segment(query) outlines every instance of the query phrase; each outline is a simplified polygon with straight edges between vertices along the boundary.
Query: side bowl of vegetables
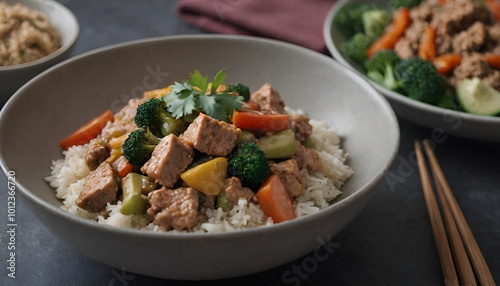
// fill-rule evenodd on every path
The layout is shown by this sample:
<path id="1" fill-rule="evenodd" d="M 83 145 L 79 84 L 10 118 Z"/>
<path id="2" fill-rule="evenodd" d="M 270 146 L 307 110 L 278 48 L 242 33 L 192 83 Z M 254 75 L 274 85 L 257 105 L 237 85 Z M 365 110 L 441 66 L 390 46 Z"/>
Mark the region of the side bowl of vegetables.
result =
<path id="1" fill-rule="evenodd" d="M 453 109 L 449 107 L 450 101 L 446 99 L 427 102 L 426 92 L 420 92 L 426 88 L 420 88 L 415 84 L 407 88 L 421 91 L 413 97 L 401 89 L 401 82 L 396 83 L 397 79 L 386 77 L 380 74 L 369 75 L 368 67 L 366 59 L 366 53 L 352 48 L 367 45 L 367 38 L 357 34 L 357 39 L 347 36 L 345 31 L 334 22 L 334 18 L 346 7 L 356 5 L 368 5 L 387 12 L 390 18 L 384 20 L 371 18 L 374 23 L 382 23 L 382 28 L 394 23 L 395 9 L 392 5 L 402 4 L 417 5 L 422 1 L 396 1 L 340 0 L 332 7 L 324 23 L 323 34 L 328 49 L 332 56 L 343 65 L 357 73 L 367 80 L 386 97 L 398 116 L 415 123 L 438 132 L 470 139 L 500 142 L 500 118 L 493 112 L 490 116 L 470 113 L 465 111 L 456 99 Z M 372 23 L 366 26 L 352 27 L 366 34 L 363 30 L 371 32 L 381 28 Z M 438 85 L 439 79 L 434 80 L 435 76 L 429 74 L 431 73 L 422 72 L 428 80 L 423 86 Z M 483 87 L 475 81 L 470 81 L 468 89 L 462 88 L 471 94 Z M 404 63 L 400 64 L 400 73 L 408 69 L 409 60 Z M 385 63 L 391 62 L 392 55 L 385 54 L 383 59 Z M 438 91 L 447 97 L 450 95 L 442 90 Z M 394 69 L 395 65 L 393 61 L 391 72 L 395 73 Z M 353 13 L 363 14 L 362 10 Z M 371 71 L 379 67 L 372 66 Z M 475 102 L 470 105 L 477 106 Z M 374 37 L 380 37 L 380 34 Z M 409 75 L 408 79 L 412 79 Z"/>
<path id="2" fill-rule="evenodd" d="M 9 100 L 0 114 L 0 162 L 3 173 L 16 179 L 17 192 L 38 219 L 60 239 L 87 256 L 122 270 L 163 278 L 193 280 L 225 278 L 245 275 L 269 269 L 294 260 L 314 250 L 320 241 L 327 241 L 349 224 L 371 199 L 390 168 L 399 148 L 399 128 L 395 115 L 386 100 L 362 78 L 325 56 L 303 48 L 277 41 L 247 37 L 215 35 L 197 35 L 153 38 L 107 47 L 75 57 L 44 72 L 23 87 Z M 144 91 L 162 87 L 173 81 L 182 80 L 196 68 L 204 74 L 212 75 L 224 68 L 228 71 L 227 82 L 245 82 L 253 91 L 266 82 L 272 83 L 290 108 L 301 109 L 313 118 L 320 120 L 337 129 L 345 149 L 350 155 L 349 163 L 356 172 L 342 189 L 342 194 L 323 210 L 307 216 L 253 229 L 223 233 L 152 232 L 114 227 L 76 216 L 61 209 L 62 204 L 44 178 L 49 175 L 51 161 L 61 157 L 60 141 L 106 109 L 117 111 L 132 98 L 141 97 Z"/>

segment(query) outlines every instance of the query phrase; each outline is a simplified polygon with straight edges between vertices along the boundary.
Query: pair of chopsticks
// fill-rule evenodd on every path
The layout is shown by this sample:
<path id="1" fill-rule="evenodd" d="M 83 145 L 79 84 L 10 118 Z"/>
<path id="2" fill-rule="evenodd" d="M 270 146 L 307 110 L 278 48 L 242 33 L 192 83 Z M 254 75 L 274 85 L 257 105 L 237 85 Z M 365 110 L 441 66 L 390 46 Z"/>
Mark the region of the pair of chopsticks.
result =
<path id="1" fill-rule="evenodd" d="M 431 168 L 446 227 L 446 233 L 438 205 L 427 169 L 420 142 L 415 141 L 415 148 L 420 175 L 426 204 L 428 211 L 440 261 L 441 263 L 446 285 L 477 285 L 477 279 L 481 285 L 495 285 L 493 278 L 481 252 L 476 242 L 464 216 L 450 188 L 428 141 L 424 139 L 423 143 Z M 457 270 L 460 278 L 460 284 L 457 274 Z"/>

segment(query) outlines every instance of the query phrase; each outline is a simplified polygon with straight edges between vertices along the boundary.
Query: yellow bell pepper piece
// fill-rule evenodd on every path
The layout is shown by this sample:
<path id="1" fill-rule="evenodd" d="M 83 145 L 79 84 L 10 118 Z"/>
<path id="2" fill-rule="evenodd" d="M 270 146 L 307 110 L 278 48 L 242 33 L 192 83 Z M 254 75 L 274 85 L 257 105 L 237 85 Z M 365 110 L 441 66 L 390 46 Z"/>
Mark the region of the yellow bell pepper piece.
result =
<path id="1" fill-rule="evenodd" d="M 191 187 L 200 191 L 207 195 L 218 195 L 222 189 L 226 175 L 228 163 L 228 159 L 223 157 L 218 157 L 202 164 L 194 167 L 184 172 L 180 175 L 181 179 L 185 182 Z"/>
<path id="2" fill-rule="evenodd" d="M 111 149 L 110 156 L 104 161 L 111 164 L 112 163 L 118 159 L 122 154 L 122 149 L 121 147 L 116 149 Z"/>
<path id="3" fill-rule="evenodd" d="M 147 99 L 156 98 L 162 97 L 163 96 L 171 92 L 171 85 L 167 86 L 168 87 L 153 90 L 149 90 L 145 92 L 144 91 L 143 97 Z"/>
<path id="4" fill-rule="evenodd" d="M 111 138 L 109 142 L 111 149 L 117 149 L 121 148 L 123 144 L 128 137 L 129 133 L 122 135 L 118 137 Z"/>

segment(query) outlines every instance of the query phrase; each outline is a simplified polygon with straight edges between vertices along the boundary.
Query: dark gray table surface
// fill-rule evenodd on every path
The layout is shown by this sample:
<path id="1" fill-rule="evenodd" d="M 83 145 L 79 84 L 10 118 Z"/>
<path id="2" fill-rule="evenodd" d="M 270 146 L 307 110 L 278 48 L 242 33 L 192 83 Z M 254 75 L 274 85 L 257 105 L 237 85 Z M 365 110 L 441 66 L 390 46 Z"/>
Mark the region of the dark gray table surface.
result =
<path id="1" fill-rule="evenodd" d="M 436 130 L 427 129 L 401 119 L 401 148 L 388 177 L 373 199 L 355 220 L 328 243 L 335 250 L 325 261 L 309 264 L 312 253 L 282 266 L 260 273 L 238 278 L 216 281 L 172 281 L 143 276 L 113 268 L 88 258 L 62 242 L 45 228 L 31 213 L 18 195 L 16 214 L 18 225 L 16 235 L 16 246 L 17 266 L 15 280 L 7 277 L 8 242 L 7 225 L 7 182 L 5 177 L 0 175 L 0 285 L 255 285 L 444 285 L 439 261 L 423 196 L 413 148 L 413 140 L 428 138 L 435 142 L 436 153 L 458 201 L 496 281 L 500 282 L 500 178 L 499 174 L 500 144 L 476 141 L 451 136 L 437 137 L 433 135 Z M 175 10 L 176 1 L 160 0 L 149 1 L 119 0 L 95 1 L 65 0 L 61 2 L 74 12 L 80 23 L 80 36 L 72 55 L 77 55 L 90 50 L 111 44 L 143 38 L 167 35 L 202 33 L 199 29 L 185 24 L 178 19 Z"/>

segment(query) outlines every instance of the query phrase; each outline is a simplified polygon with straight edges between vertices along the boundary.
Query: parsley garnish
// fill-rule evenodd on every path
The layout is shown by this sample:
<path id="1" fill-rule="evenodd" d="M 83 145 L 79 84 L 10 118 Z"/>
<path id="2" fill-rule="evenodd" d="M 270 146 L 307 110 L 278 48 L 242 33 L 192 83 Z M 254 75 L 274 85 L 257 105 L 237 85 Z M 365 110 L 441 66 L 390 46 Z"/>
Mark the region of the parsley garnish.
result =
<path id="1" fill-rule="evenodd" d="M 181 82 L 175 82 L 172 86 L 171 92 L 163 97 L 167 105 L 168 111 L 176 118 L 191 114 L 196 111 L 202 112 L 213 118 L 222 121 L 229 121 L 229 116 L 236 110 L 241 109 L 241 104 L 243 100 L 243 96 L 236 96 L 232 93 L 226 92 L 216 93 L 217 87 L 223 84 L 227 71 L 223 69 L 216 74 L 209 90 L 209 85 L 207 80 L 207 76 L 202 76 L 198 70 L 191 74 L 188 80 Z"/>

